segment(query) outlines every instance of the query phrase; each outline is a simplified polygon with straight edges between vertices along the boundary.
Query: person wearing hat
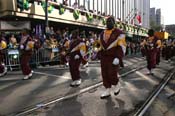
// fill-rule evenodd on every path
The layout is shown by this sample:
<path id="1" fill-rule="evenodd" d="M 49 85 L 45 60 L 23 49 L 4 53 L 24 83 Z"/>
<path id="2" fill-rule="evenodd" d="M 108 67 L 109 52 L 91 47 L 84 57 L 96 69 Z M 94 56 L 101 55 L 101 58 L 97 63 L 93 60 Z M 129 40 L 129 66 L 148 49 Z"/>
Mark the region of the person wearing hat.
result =
<path id="1" fill-rule="evenodd" d="M 32 76 L 33 71 L 32 71 L 30 67 L 29 62 L 32 56 L 33 52 L 34 45 L 34 41 L 33 41 L 31 36 L 29 34 L 29 30 L 27 29 L 23 29 L 22 31 L 22 35 L 20 43 L 21 57 L 21 69 L 24 76 L 24 78 L 22 79 L 26 80 L 31 78 Z"/>
<path id="2" fill-rule="evenodd" d="M 114 27 L 115 23 L 115 21 L 114 17 L 111 16 L 107 18 L 107 24 L 106 22 L 107 28 L 101 33 L 100 38 L 100 42 L 101 48 L 98 53 L 98 56 L 100 56 L 101 64 L 101 68 L 103 83 L 105 89 L 101 95 L 101 99 L 106 98 L 110 96 L 111 88 L 113 85 L 114 87 L 114 94 L 117 95 L 119 94 L 120 90 L 120 86 L 118 74 L 120 64 L 121 64 L 123 58 L 126 51 L 126 47 L 125 34 L 120 30 Z"/>

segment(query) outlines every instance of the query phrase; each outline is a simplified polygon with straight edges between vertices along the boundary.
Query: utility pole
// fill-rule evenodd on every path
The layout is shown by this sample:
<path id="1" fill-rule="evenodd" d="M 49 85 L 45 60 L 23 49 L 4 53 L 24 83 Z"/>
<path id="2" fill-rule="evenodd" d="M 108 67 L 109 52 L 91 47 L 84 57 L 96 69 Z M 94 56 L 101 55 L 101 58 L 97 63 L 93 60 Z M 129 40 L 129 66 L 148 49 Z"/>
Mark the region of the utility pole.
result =
<path id="1" fill-rule="evenodd" d="M 125 12 L 124 7 L 125 1 L 123 0 L 122 1 L 122 21 L 124 22 L 125 21 L 124 18 L 124 10 Z"/>
<path id="2" fill-rule="evenodd" d="M 48 0 L 45 0 L 45 33 L 47 33 L 49 27 L 48 18 Z"/>

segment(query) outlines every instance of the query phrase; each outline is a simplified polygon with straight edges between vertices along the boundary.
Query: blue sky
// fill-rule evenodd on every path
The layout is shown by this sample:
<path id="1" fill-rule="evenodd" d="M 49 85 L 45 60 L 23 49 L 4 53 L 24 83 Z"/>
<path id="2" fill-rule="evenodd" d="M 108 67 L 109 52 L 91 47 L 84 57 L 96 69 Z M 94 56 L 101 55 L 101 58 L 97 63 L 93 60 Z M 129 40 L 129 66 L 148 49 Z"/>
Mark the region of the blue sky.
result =
<path id="1" fill-rule="evenodd" d="M 170 24 L 175 24 L 175 12 L 174 14 L 175 10 L 175 0 L 150 0 L 151 4 L 150 2 L 151 5 L 149 6 L 157 8 L 161 8 L 162 14 L 164 17 L 164 21 L 165 25 Z"/>

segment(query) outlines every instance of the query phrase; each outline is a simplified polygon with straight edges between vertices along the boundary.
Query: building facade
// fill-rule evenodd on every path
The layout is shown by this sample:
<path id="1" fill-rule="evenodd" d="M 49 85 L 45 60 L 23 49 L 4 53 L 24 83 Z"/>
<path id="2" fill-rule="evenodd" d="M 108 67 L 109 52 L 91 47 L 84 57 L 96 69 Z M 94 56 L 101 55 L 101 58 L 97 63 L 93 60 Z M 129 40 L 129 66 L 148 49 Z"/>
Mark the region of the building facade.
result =
<path id="1" fill-rule="evenodd" d="M 166 25 L 165 27 L 165 31 L 169 33 L 171 35 L 169 36 L 175 37 L 175 25 Z"/>
<path id="2" fill-rule="evenodd" d="M 164 18 L 161 13 L 161 9 L 151 8 L 150 9 L 150 21 L 157 25 L 162 25 L 160 26 L 164 27 Z"/>
<path id="3" fill-rule="evenodd" d="M 154 23 L 155 25 L 156 23 L 156 9 L 154 8 L 150 8 L 150 22 Z"/>
<path id="4" fill-rule="evenodd" d="M 105 22 L 107 17 L 111 15 L 115 16 L 116 22 L 116 26 L 124 31 L 129 34 L 136 35 L 145 36 L 146 34 L 147 28 L 149 28 L 149 12 L 150 0 L 68 0 L 66 4 L 64 0 L 48 0 L 48 4 L 47 11 L 45 4 L 47 0 L 0 0 L 0 22 L 1 20 L 0 26 L 0 30 L 3 30 L 3 25 L 8 23 L 10 27 L 16 25 L 20 21 L 26 21 L 31 22 L 31 26 L 27 27 L 32 29 L 41 25 L 42 30 L 46 29 L 46 25 L 47 20 L 54 26 L 60 26 L 65 27 L 65 25 L 72 27 L 78 27 L 98 29 L 105 29 L 106 27 Z"/>
<path id="5" fill-rule="evenodd" d="M 75 4 L 73 3 L 77 3 L 78 7 L 83 6 L 84 6 L 86 10 L 90 10 L 95 12 L 107 15 L 113 15 L 115 18 L 128 23 L 131 24 L 135 24 L 139 25 L 139 21 L 138 23 L 136 16 L 137 18 L 138 14 L 141 18 L 141 26 L 148 28 L 149 28 L 149 14 L 150 4 L 150 0 L 69 0 L 69 6 L 71 6 Z"/>

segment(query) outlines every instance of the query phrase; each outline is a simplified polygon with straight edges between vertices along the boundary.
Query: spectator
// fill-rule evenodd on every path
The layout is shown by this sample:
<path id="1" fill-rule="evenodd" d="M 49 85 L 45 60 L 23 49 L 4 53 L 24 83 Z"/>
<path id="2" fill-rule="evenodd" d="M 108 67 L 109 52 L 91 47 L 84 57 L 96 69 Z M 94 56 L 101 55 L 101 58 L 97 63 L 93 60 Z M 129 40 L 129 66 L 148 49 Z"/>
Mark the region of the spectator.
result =
<path id="1" fill-rule="evenodd" d="M 71 6 L 75 9 L 79 8 L 78 7 L 78 3 L 76 2 Z"/>
<path id="2" fill-rule="evenodd" d="M 15 37 L 14 34 L 12 34 L 9 41 L 9 48 L 17 48 L 17 44 L 18 46 L 17 41 Z"/>
<path id="3" fill-rule="evenodd" d="M 85 10 L 85 7 L 82 5 L 80 5 L 79 9 L 81 10 Z"/>
<path id="4" fill-rule="evenodd" d="M 68 6 L 68 0 L 63 0 L 63 5 Z"/>

